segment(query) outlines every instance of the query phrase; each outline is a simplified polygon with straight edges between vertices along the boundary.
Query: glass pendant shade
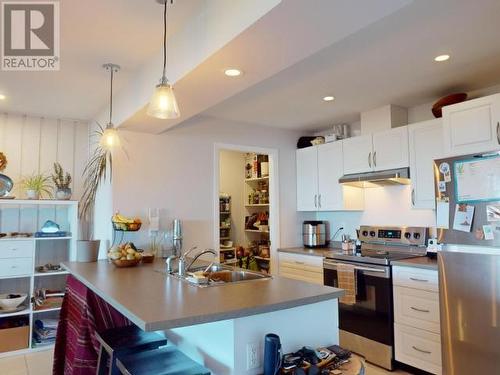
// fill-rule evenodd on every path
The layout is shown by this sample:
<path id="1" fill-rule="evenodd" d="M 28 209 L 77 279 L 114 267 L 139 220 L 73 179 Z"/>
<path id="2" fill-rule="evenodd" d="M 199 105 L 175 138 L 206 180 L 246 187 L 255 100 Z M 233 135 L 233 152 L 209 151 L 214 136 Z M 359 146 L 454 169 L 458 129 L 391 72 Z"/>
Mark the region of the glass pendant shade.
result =
<path id="1" fill-rule="evenodd" d="M 180 113 L 179 109 L 172 86 L 166 82 L 163 82 L 156 86 L 155 90 L 150 100 L 149 105 L 146 113 L 150 116 L 161 119 L 176 119 L 180 117 Z"/>
<path id="2" fill-rule="evenodd" d="M 100 146 L 105 149 L 110 150 L 115 148 L 119 146 L 120 144 L 120 140 L 117 129 L 114 128 L 112 124 L 111 124 L 106 127 L 106 128 L 103 133 L 100 140 Z"/>

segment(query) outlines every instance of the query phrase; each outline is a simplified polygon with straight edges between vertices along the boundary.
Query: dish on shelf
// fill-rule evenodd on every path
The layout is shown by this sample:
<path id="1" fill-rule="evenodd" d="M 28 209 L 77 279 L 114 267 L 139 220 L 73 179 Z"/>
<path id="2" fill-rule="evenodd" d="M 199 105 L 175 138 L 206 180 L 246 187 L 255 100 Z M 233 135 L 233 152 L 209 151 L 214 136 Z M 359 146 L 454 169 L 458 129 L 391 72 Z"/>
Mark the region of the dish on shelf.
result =
<path id="1" fill-rule="evenodd" d="M 22 311 L 27 309 L 28 307 L 24 305 L 21 305 L 14 308 L 8 309 L 6 309 L 0 308 L 0 315 L 5 314 L 10 314 Z"/>
<path id="2" fill-rule="evenodd" d="M 6 198 L 8 193 L 12 190 L 13 186 L 13 182 L 11 178 L 5 175 L 0 173 L 0 197 L 5 198 Z"/>
<path id="3" fill-rule="evenodd" d="M 6 239 L 15 238 L 30 238 L 34 235 L 31 233 L 26 233 L 12 232 L 9 232 L 5 233 L 0 233 L 0 238 Z"/>
<path id="4" fill-rule="evenodd" d="M 4 310 L 11 310 L 15 309 L 19 306 L 25 301 L 27 297 L 27 293 L 12 293 L 8 294 L 0 294 L 0 309 Z"/>
<path id="5" fill-rule="evenodd" d="M 49 264 L 41 265 L 43 266 L 38 266 L 34 269 L 39 273 L 48 273 L 60 271 L 62 270 L 62 267 L 60 265 L 56 265 L 48 263 Z"/>

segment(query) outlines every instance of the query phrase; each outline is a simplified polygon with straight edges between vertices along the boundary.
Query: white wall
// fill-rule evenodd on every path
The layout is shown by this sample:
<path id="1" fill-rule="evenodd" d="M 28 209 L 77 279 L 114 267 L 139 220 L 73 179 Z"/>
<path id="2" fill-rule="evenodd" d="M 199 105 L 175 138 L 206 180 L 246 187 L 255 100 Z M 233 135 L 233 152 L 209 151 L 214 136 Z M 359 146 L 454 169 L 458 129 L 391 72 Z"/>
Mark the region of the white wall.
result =
<path id="1" fill-rule="evenodd" d="M 59 162 L 65 170 L 72 174 L 73 180 L 72 185 L 73 195 L 72 199 L 79 199 L 83 189 L 83 179 L 82 174 L 89 151 L 89 128 L 88 123 L 76 120 L 50 119 L 21 114 L 0 113 L 0 151 L 7 155 L 8 165 L 4 173 L 13 179 L 15 185 L 12 194 L 19 198 L 24 198 L 24 192 L 21 188 L 20 181 L 25 176 L 37 173 L 52 174 L 54 162 Z M 32 231 L 44 223 L 32 223 L 32 215 L 15 208 L 1 210 L 0 217 L 0 231 L 17 231 L 21 230 Z M 52 213 L 46 212 L 38 215 L 40 220 L 59 218 L 54 209 L 51 209 Z"/>
<path id="2" fill-rule="evenodd" d="M 207 117 L 196 117 L 181 126 L 161 135 L 154 135 L 125 131 L 121 131 L 122 138 L 129 155 L 128 159 L 122 154 L 116 153 L 113 180 L 113 207 L 126 215 L 138 216 L 146 220 L 148 207 L 157 207 L 161 209 L 161 226 L 170 230 L 172 218 L 180 218 L 184 224 L 184 247 L 196 245 L 200 248 L 211 247 L 213 243 L 214 209 L 213 194 L 214 184 L 214 143 L 234 144 L 246 146 L 275 148 L 279 150 L 279 158 L 280 240 L 281 246 L 294 246 L 301 243 L 301 221 L 312 215 L 296 212 L 295 148 L 300 133 L 242 123 L 227 122 Z M 147 241 L 147 224 L 142 231 L 129 237 L 141 245 Z"/>
<path id="3" fill-rule="evenodd" d="M 231 197 L 231 239 L 235 245 L 239 245 L 243 246 L 246 244 L 244 227 L 245 213 L 244 207 L 245 197 L 245 153 L 235 151 L 221 150 L 220 155 L 219 174 L 220 192 L 229 194 Z"/>

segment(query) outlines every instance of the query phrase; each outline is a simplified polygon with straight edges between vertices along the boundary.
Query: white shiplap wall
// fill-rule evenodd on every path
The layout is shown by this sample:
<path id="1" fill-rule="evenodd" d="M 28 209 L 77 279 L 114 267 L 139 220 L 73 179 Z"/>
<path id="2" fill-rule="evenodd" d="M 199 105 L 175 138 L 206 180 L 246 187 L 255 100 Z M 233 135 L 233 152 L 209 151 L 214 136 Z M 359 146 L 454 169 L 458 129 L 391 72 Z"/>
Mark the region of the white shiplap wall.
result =
<path id="1" fill-rule="evenodd" d="M 87 122 L 73 120 L 53 119 L 42 118 L 28 115 L 0 113 L 0 151 L 6 155 L 8 160 L 7 168 L 3 173 L 13 179 L 15 185 L 12 193 L 18 198 L 24 198 L 24 193 L 19 184 L 23 177 L 36 173 L 42 173 L 51 174 L 53 170 L 53 163 L 57 161 L 72 175 L 73 179 L 72 185 L 73 195 L 72 199 L 80 199 L 83 188 L 83 179 L 82 175 L 89 152 L 89 126 Z M 20 209 L 15 207 L 8 209 L 4 206 L 0 211 L 0 232 L 19 231 L 35 231 L 46 219 L 61 220 L 65 217 L 65 213 L 59 213 L 54 206 L 38 210 L 33 207 Z M 29 212 L 34 210 L 38 212 Z"/>

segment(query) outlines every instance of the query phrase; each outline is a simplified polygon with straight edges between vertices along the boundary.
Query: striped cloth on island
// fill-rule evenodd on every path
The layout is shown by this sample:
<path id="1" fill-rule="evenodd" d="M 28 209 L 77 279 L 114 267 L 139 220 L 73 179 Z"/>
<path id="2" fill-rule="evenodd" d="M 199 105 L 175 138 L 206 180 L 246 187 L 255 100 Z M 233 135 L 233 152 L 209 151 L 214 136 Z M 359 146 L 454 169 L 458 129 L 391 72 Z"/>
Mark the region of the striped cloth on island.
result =
<path id="1" fill-rule="evenodd" d="M 66 291 L 60 314 L 60 321 L 58 327 L 54 355 L 53 375 L 94 375 L 96 372 L 98 356 L 100 345 L 96 337 L 96 332 L 100 332 L 106 329 L 132 325 L 130 321 L 71 275 L 67 279 Z"/>

